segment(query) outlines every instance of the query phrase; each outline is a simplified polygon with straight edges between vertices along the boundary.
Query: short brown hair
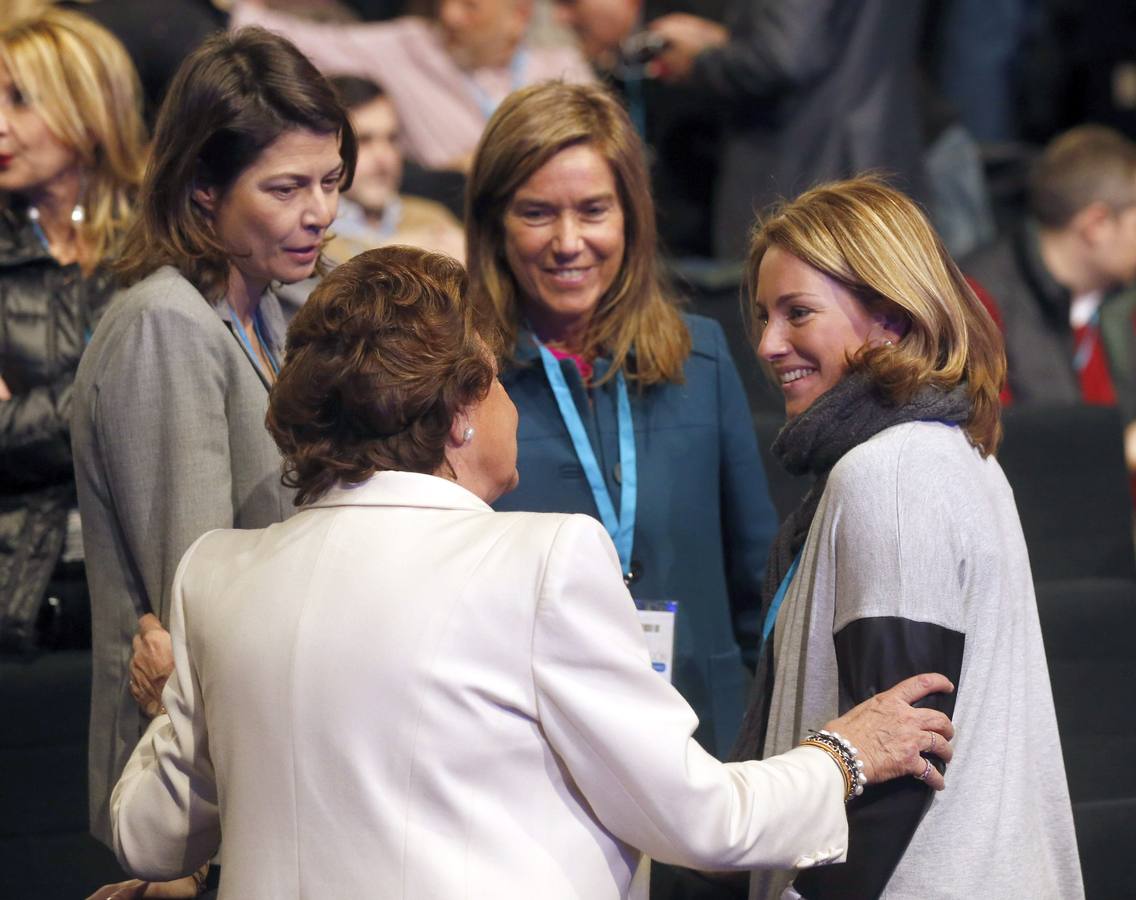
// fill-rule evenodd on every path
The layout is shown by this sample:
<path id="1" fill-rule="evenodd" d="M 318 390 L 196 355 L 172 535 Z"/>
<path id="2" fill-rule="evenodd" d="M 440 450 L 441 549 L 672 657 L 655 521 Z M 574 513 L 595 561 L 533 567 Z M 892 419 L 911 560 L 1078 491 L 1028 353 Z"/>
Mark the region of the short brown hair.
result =
<path id="1" fill-rule="evenodd" d="M 852 360 L 852 367 L 866 371 L 882 394 L 893 402 L 904 403 L 921 385 L 932 384 L 948 389 L 964 383 L 972 404 L 965 428 L 970 440 L 985 456 L 995 452 L 1001 439 L 999 394 L 1006 379 L 1006 361 L 1002 336 L 924 215 L 911 199 L 872 176 L 819 185 L 777 208 L 755 229 L 747 265 L 747 295 L 753 298 L 760 263 L 769 247 L 777 246 L 844 286 L 869 309 L 899 315 L 909 326 L 907 334 L 893 347 L 864 347 Z"/>
<path id="2" fill-rule="evenodd" d="M 609 290 L 601 297 L 584 338 L 583 355 L 603 351 L 612 357 L 610 376 L 625 366 L 631 349 L 635 348 L 635 367 L 626 374 L 643 385 L 682 380 L 682 366 L 690 352 L 691 337 L 662 279 L 658 263 L 655 215 L 643 146 L 625 110 L 608 91 L 597 85 L 545 82 L 514 92 L 499 106 L 485 129 L 474 159 L 466 191 L 467 254 L 473 302 L 491 309 L 510 356 L 515 352 L 521 319 L 519 288 L 504 255 L 504 215 L 517 189 L 559 152 L 583 144 L 596 150 L 612 168 L 625 221 L 625 247 L 622 265 Z"/>
<path id="3" fill-rule="evenodd" d="M 1083 209 L 1093 203 L 1103 203 L 1115 212 L 1136 204 L 1136 143 L 1114 129 L 1097 125 L 1084 125 L 1070 129 L 1052 140 L 1032 168 L 1029 181 L 1029 211 L 1043 228 L 1063 229 Z"/>
<path id="4" fill-rule="evenodd" d="M 296 506 L 316 500 L 338 482 L 357 483 L 380 471 L 395 470 L 433 474 L 442 467 L 449 429 L 457 412 L 486 395 L 495 376 L 490 353 L 472 306 L 464 300 L 467 281 L 464 269 L 452 258 L 411 247 L 393 246 L 364 252 L 331 271 L 312 294 L 288 327 L 286 360 L 270 393 L 267 425 L 284 457 L 284 484 L 297 489 Z"/>
<path id="5" fill-rule="evenodd" d="M 126 285 L 139 280 L 162 265 L 174 265 L 210 302 L 220 300 L 226 288 L 230 262 L 226 249 L 219 244 L 208 216 L 192 197 L 196 188 L 215 188 L 222 195 L 261 152 L 287 131 L 298 129 L 337 136 L 344 167 L 341 188 L 350 187 L 356 156 L 356 142 L 347 114 L 330 84 L 291 42 L 258 26 L 211 36 L 183 62 L 172 82 L 158 116 L 151 157 L 140 192 L 138 218 L 128 234 L 119 270 Z"/>

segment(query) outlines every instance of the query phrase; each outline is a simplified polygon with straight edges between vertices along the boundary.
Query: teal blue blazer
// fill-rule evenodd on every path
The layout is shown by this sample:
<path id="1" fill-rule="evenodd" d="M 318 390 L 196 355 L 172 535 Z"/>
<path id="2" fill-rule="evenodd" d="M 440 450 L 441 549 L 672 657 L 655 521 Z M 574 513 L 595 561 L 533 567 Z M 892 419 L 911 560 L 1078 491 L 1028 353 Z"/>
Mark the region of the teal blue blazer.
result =
<path id="1" fill-rule="evenodd" d="M 722 759 L 729 751 L 742 719 L 760 628 L 761 588 L 767 553 L 779 523 L 769 495 L 745 393 L 720 325 L 709 318 L 686 316 L 694 347 L 684 366 L 685 382 L 639 389 L 629 383 L 638 462 L 638 504 L 632 557 L 637 577 L 630 587 L 635 598 L 678 601 L 674 684 L 700 716 L 696 737 L 705 749 Z M 501 379 L 518 408 L 519 487 L 494 504 L 499 509 L 599 514 L 564 425 L 534 344 L 523 336 L 515 364 L 502 371 Z M 561 367 L 587 429 L 615 506 L 619 510 L 619 455 L 614 381 L 587 390 L 573 362 L 561 361 Z M 596 380 L 605 372 L 606 361 L 596 361 Z"/>

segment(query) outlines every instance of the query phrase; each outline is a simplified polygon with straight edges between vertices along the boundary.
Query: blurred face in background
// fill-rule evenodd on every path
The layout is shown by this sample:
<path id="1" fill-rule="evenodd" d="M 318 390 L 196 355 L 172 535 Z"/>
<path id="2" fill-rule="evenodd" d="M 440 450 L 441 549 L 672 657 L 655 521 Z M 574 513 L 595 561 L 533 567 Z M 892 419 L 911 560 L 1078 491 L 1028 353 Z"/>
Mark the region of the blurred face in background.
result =
<path id="1" fill-rule="evenodd" d="M 357 142 L 357 159 L 354 179 L 348 197 L 363 207 L 368 213 L 379 214 L 393 197 L 397 195 L 403 172 L 403 158 L 399 144 L 399 123 L 394 106 L 387 97 L 378 97 L 349 111 Z"/>
<path id="2" fill-rule="evenodd" d="M 608 61 L 618 49 L 620 43 L 633 33 L 638 22 L 641 0 L 554 0 L 554 12 L 557 22 L 575 32 L 586 56 L 593 61 Z"/>
<path id="3" fill-rule="evenodd" d="M 0 191 L 16 193 L 34 200 L 35 196 L 49 190 L 64 179 L 77 179 L 80 165 L 77 153 L 59 140 L 48 127 L 43 117 L 12 79 L 6 66 L 0 61 Z"/>
<path id="4" fill-rule="evenodd" d="M 437 18 L 447 49 L 460 67 L 470 69 L 488 66 L 507 66 L 531 19 L 532 0 L 438 0 Z"/>

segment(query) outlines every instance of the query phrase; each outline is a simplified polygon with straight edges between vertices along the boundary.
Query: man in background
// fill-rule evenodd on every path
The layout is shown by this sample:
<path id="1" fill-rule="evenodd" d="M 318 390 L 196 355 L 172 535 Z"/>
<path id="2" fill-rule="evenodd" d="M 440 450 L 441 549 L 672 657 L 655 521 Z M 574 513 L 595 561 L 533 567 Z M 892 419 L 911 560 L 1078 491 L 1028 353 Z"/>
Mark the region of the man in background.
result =
<path id="1" fill-rule="evenodd" d="M 531 47 L 525 40 L 533 9 L 533 0 L 440 0 L 434 19 L 410 16 L 383 22 L 321 24 L 267 9 L 265 0 L 244 0 L 233 4 L 230 26 L 260 25 L 283 35 L 297 45 L 325 74 L 363 76 L 381 85 L 397 110 L 403 129 L 404 148 L 409 159 L 427 168 L 466 170 L 487 120 L 501 100 L 513 90 L 544 79 L 592 80 L 591 70 L 574 47 Z"/>
<path id="2" fill-rule="evenodd" d="M 916 92 L 916 53 L 924 10 L 923 2 L 888 3 L 884 0 L 730 0 L 723 25 L 699 15 L 676 13 L 651 19 L 641 0 L 556 0 L 560 19 L 575 30 L 593 58 L 629 37 L 640 15 L 661 47 L 647 70 L 650 76 L 700 89 L 727 116 L 713 203 L 713 251 L 720 259 L 740 259 L 744 255 L 755 214 L 780 197 L 790 197 L 819 181 L 851 175 L 865 169 L 884 169 L 898 187 L 918 194 L 922 189 L 920 125 Z"/>
<path id="3" fill-rule="evenodd" d="M 357 139 L 357 161 L 351 189 L 340 198 L 338 217 L 330 229 L 334 236 L 325 249 L 330 258 L 340 263 L 363 251 L 392 244 L 404 244 L 444 253 L 464 262 L 464 233 L 460 222 L 441 204 L 423 198 L 399 194 L 403 165 L 398 116 L 393 104 L 380 87 L 369 80 L 348 76 L 337 76 L 331 80 L 348 111 Z"/>

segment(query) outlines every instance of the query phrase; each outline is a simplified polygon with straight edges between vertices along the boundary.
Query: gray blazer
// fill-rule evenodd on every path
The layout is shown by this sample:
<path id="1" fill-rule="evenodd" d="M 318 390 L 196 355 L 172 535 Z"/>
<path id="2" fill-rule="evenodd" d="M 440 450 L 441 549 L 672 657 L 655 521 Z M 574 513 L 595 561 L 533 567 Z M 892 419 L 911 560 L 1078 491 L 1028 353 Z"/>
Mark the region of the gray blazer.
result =
<path id="1" fill-rule="evenodd" d="M 287 518 L 292 511 L 292 493 L 280 484 L 281 457 L 264 424 L 268 386 L 229 324 L 227 304 L 214 308 L 177 270 L 165 266 L 113 299 L 80 363 L 74 387 L 72 439 L 92 610 L 93 676 L 89 750 L 90 821 L 93 835 L 110 844 L 108 797 L 147 723 L 128 689 L 131 643 L 140 614 L 153 611 L 168 628 L 172 582 L 182 555 L 199 535 L 218 527 L 260 528 Z M 260 302 L 266 339 L 281 359 L 287 316 L 276 296 L 268 291 Z"/>

